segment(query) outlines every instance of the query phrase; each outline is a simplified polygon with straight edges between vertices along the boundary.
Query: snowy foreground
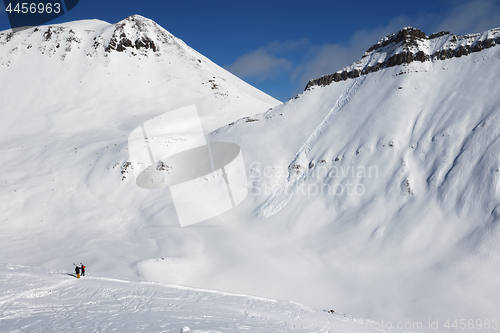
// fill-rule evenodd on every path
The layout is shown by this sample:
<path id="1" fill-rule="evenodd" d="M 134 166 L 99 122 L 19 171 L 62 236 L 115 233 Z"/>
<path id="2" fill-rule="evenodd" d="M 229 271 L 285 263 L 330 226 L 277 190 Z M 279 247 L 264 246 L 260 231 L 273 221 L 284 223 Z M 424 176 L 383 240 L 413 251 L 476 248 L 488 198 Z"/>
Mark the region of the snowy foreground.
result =
<path id="1" fill-rule="evenodd" d="M 234 332 L 373 332 L 388 324 L 355 319 L 350 316 L 314 310 L 293 302 L 277 301 L 254 297 L 151 282 L 136 282 L 100 277 L 88 276 L 77 279 L 69 272 L 0 264 L 0 282 L 3 286 L 0 295 L 0 326 L 2 332 L 103 332 Z"/>

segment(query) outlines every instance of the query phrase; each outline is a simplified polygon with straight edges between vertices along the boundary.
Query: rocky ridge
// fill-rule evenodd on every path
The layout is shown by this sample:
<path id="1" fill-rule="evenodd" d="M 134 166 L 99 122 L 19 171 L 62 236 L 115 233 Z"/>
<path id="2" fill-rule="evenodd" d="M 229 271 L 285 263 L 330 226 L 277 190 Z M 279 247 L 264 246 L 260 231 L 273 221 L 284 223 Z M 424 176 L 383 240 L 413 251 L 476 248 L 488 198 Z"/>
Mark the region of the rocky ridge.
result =
<path id="1" fill-rule="evenodd" d="M 132 56 L 160 55 L 160 51 L 165 51 L 169 48 L 173 47 L 180 51 L 185 56 L 189 47 L 153 21 L 139 15 L 133 15 L 115 24 L 110 24 L 103 22 L 99 25 L 95 24 L 98 20 L 81 21 L 84 26 L 88 24 L 89 28 L 80 29 L 64 25 L 51 25 L 37 27 L 18 32 L 6 31 L 0 33 L 0 47 L 8 47 L 10 43 L 14 46 L 10 51 L 12 58 L 19 53 L 29 52 L 35 46 L 41 54 L 52 56 L 60 56 L 61 60 L 65 60 L 66 56 L 74 49 L 83 49 L 88 57 L 94 57 L 100 54 L 106 57 L 112 52 L 128 53 Z M 9 65 L 14 59 L 4 59 L 3 65 Z M 96 25 L 101 28 L 95 29 Z"/>
<path id="2" fill-rule="evenodd" d="M 309 81 L 305 89 L 306 90 L 313 86 L 326 86 L 333 82 L 338 82 L 368 74 L 379 70 L 385 68 L 408 64 L 417 61 L 423 62 L 430 61 L 438 61 L 452 58 L 465 56 L 500 44 L 500 28 L 493 29 L 481 33 L 458 36 L 446 31 L 435 33 L 428 36 L 417 28 L 407 27 L 386 37 L 370 47 L 365 53 L 360 60 L 332 74 L 323 76 Z"/>
<path id="3" fill-rule="evenodd" d="M 102 43 L 106 52 L 110 52 L 114 50 L 121 52 L 125 51 L 127 48 L 139 50 L 143 49 L 147 50 L 149 49 L 157 53 L 160 49 L 160 45 L 164 43 L 168 44 L 173 41 L 172 35 L 155 23 L 155 22 L 138 15 L 133 15 L 123 20 L 116 24 L 112 35 L 108 42 Z"/>

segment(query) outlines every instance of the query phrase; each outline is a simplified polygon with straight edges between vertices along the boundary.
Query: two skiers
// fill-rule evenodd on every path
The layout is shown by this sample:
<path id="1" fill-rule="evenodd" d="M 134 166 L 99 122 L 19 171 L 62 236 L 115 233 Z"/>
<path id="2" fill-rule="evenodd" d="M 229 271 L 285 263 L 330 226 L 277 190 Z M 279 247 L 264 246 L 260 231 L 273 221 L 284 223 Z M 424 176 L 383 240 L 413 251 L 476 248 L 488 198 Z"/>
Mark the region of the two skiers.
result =
<path id="1" fill-rule="evenodd" d="M 85 276 L 85 270 L 86 266 L 85 266 L 81 263 L 80 262 L 81 267 L 76 265 L 77 264 L 73 264 L 75 265 L 75 269 L 76 277 L 79 278 L 80 278 L 80 273 L 81 271 L 81 276 Z"/>

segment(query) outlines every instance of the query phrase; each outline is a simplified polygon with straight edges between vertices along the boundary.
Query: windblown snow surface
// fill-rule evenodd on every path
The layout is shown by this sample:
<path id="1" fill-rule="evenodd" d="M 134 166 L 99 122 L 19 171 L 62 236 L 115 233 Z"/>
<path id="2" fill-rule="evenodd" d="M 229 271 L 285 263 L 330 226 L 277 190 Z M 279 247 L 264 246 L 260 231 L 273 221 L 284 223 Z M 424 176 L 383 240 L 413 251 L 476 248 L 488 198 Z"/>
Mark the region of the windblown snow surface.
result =
<path id="1" fill-rule="evenodd" d="M 78 320 L 73 310 L 92 318 L 90 303 L 95 298 L 108 305 L 88 327 L 110 331 L 102 312 L 129 319 L 127 303 L 140 314 L 164 308 L 147 296 L 156 292 L 179 310 L 173 323 L 177 331 L 184 325 L 205 330 L 240 331 L 228 318 L 241 319 L 250 298 L 229 295 L 219 303 L 220 294 L 161 284 L 166 283 L 294 301 L 319 310 L 330 309 L 379 322 L 422 322 L 422 331 L 445 331 L 446 320 L 498 321 L 500 310 L 500 230 L 499 226 L 500 202 L 500 94 L 500 49 L 496 46 L 458 58 L 436 61 L 414 62 L 309 90 L 282 105 L 224 71 L 150 21 L 136 16 L 114 25 L 96 21 L 75 22 L 50 28 L 60 32 L 47 40 L 47 26 L 10 36 L 5 32 L 0 35 L 1 190 L 0 262 L 9 263 L 1 268 L 8 290 L 0 297 L 2 321 L 14 330 L 23 326 L 10 321 L 16 308 L 19 320 L 29 317 L 38 302 L 60 309 L 74 323 Z M 247 169 L 250 194 L 237 208 L 203 223 L 180 229 L 169 191 L 140 189 L 123 163 L 128 162 L 127 137 L 135 127 L 162 113 L 192 103 L 198 107 L 209 141 L 233 142 L 240 145 Z M 258 306 L 271 326 L 260 331 L 290 331 L 295 322 L 270 316 L 265 300 Z M 133 43 L 146 35 L 159 49 L 127 47 L 117 52 L 123 32 Z M 72 270 L 72 262 L 85 262 L 92 278 L 75 280 L 61 273 Z M 200 315 L 211 306 L 222 311 L 227 330 Z M 309 331 L 334 329 L 315 311 L 310 312 L 316 326 L 294 326 Z M 33 288 L 51 289 L 52 284 L 58 292 L 25 301 Z M 286 312 L 291 303 L 281 302 L 279 313 Z M 438 329 L 428 329 L 428 322 L 440 321 Z M 199 291 L 202 302 L 189 303 Z M 246 324 L 251 332 L 265 326 Z M 43 276 L 31 285 L 36 270 Z M 493 331 L 482 327 L 474 326 L 474 331 Z M 168 324 L 157 321 L 152 330 Z M 184 306 L 194 307 L 194 318 Z M 26 302 L 27 310 L 14 301 Z M 35 312 L 38 319 L 48 312 Z M 58 325 L 71 325 L 56 318 Z M 12 265 L 44 267 L 35 269 Z"/>
<path id="2" fill-rule="evenodd" d="M 5 287 L 0 292 L 0 308 L 2 332 L 174 332 L 187 333 L 252 332 L 349 332 L 362 333 L 379 331 L 384 324 L 355 318 L 350 316 L 311 309 L 296 303 L 284 301 L 276 301 L 262 298 L 152 282 L 136 282 L 97 276 L 86 276 L 76 280 L 73 274 L 60 271 L 0 264 L 0 280 Z"/>

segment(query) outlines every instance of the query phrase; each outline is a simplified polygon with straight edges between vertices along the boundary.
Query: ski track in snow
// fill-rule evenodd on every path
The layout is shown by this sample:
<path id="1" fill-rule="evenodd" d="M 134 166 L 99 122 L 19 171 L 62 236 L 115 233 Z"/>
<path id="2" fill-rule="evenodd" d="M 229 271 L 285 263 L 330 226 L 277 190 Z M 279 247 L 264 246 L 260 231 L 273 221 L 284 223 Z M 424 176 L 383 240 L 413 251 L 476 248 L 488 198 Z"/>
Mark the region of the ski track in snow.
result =
<path id="1" fill-rule="evenodd" d="M 352 80 L 353 81 L 344 91 L 337 100 L 327 115 L 312 133 L 303 145 L 297 152 L 288 166 L 288 173 L 285 181 L 285 185 L 281 187 L 273 193 L 269 199 L 256 210 L 256 215 L 266 218 L 275 214 L 285 207 L 292 198 L 301 188 L 304 182 L 307 168 L 309 164 L 308 160 L 308 156 L 323 131 L 331 121 L 349 101 L 366 79 L 365 75 Z M 302 169 L 293 169 L 294 166 L 302 167 Z"/>

